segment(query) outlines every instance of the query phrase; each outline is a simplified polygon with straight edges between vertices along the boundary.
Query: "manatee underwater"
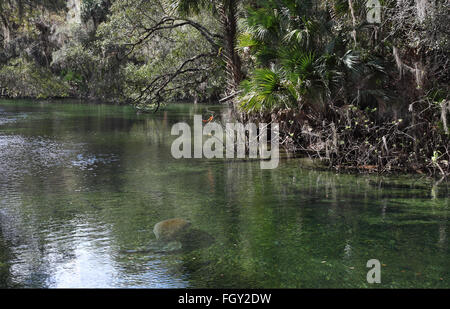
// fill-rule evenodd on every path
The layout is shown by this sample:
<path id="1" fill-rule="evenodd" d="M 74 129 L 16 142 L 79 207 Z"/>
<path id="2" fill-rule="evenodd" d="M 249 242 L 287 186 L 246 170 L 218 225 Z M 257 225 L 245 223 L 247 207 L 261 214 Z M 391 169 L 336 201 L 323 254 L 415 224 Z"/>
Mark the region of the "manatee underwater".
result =
<path id="1" fill-rule="evenodd" d="M 153 231 L 155 238 L 150 240 L 148 246 L 138 249 L 124 250 L 125 253 L 170 253 L 187 252 L 208 247 L 215 241 L 214 237 L 208 233 L 192 226 L 191 222 L 182 218 L 173 218 L 165 220 L 159 222 L 154 225 Z"/>

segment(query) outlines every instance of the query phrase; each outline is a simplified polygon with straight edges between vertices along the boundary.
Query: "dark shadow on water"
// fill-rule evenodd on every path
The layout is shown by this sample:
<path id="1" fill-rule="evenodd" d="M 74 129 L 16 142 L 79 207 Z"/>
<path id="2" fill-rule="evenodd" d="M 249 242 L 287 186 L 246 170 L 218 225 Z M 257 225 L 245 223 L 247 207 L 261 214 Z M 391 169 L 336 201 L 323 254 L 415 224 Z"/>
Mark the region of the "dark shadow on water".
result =
<path id="1" fill-rule="evenodd" d="M 181 238 L 180 240 L 182 244 L 182 250 L 188 252 L 209 247 L 214 243 L 215 239 L 213 236 L 206 232 L 201 230 L 192 228 L 187 231 Z"/>

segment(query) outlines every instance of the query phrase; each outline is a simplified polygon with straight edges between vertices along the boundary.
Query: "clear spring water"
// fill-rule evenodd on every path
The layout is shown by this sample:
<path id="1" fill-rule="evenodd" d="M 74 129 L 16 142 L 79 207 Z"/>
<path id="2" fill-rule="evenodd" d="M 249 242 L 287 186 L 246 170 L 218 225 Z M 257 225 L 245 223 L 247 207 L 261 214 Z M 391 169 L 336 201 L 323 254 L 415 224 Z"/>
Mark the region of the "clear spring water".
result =
<path id="1" fill-rule="evenodd" d="M 175 160 L 170 153 L 170 146 L 175 137 L 170 135 L 171 126 L 178 121 L 191 122 L 195 113 L 201 113 L 205 106 L 174 104 L 155 114 L 137 114 L 129 107 L 60 102 L 49 103 L 19 100 L 10 101 L 2 100 L 0 104 L 0 287 L 134 287 L 291 288 L 376 287 L 395 288 L 418 287 L 449 288 L 449 185 L 417 176 L 391 176 L 345 175 L 303 168 L 299 159 L 282 160 L 275 170 L 260 170 L 258 162 L 230 160 L 187 159 Z M 155 223 L 174 216 L 189 219 L 195 227 L 212 235 L 215 241 L 209 246 L 188 251 L 131 253 L 127 251 L 146 247 L 154 238 L 152 230 Z M 366 282 L 366 262 L 374 257 L 382 263 L 381 284 L 371 285 Z M 210 110 L 220 111 L 220 107 L 208 106 Z"/>

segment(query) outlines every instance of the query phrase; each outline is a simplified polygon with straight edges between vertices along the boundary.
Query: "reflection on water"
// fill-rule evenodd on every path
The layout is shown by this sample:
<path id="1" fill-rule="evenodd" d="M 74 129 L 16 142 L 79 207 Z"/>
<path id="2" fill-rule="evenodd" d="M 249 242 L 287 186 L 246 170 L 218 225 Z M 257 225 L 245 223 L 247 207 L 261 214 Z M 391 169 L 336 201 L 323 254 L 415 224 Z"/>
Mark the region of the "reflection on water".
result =
<path id="1" fill-rule="evenodd" d="M 0 287 L 337 287 L 371 287 L 366 281 L 366 261 L 375 257 L 382 262 L 382 287 L 449 287 L 449 267 L 448 232 L 449 196 L 448 184 L 415 177 L 387 177 L 340 175 L 301 168 L 298 160 L 283 160 L 275 170 L 260 170 L 258 162 L 231 160 L 184 159 L 176 160 L 170 156 L 170 146 L 175 137 L 170 135 L 170 126 L 179 121 L 191 122 L 194 114 L 202 112 L 203 106 L 185 105 L 172 105 L 157 114 L 137 115 L 129 107 L 63 103 L 44 103 L 25 101 L 0 101 Z M 187 218 L 197 230 L 214 239 L 212 244 L 174 252 L 142 250 L 154 241 L 153 227 L 156 222 L 173 217 Z M 209 107 L 220 114 L 220 107 Z"/>

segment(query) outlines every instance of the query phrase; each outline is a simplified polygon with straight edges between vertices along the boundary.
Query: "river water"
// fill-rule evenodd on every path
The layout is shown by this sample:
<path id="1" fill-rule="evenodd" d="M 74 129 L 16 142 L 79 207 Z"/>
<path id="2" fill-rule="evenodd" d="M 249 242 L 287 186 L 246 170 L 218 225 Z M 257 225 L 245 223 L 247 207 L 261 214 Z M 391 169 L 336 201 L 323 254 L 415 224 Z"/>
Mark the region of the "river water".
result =
<path id="1" fill-rule="evenodd" d="M 66 101 L 51 103 L 21 100 L 2 100 L 0 104 L 0 287 L 55 287 L 238 288 L 356 288 L 373 287 L 396 288 L 421 287 L 450 287 L 449 220 L 449 185 L 419 176 L 348 175 L 305 168 L 299 159 L 284 159 L 274 170 L 261 170 L 258 161 L 214 159 L 173 159 L 169 148 L 176 137 L 170 134 L 171 126 L 179 121 L 192 122 L 194 114 L 205 114 L 206 107 L 219 115 L 224 111 L 216 106 L 173 104 L 155 114 L 137 114 L 129 107 L 87 104 Z M 188 250 L 139 252 L 154 240 L 153 227 L 159 221 L 174 217 L 189 219 L 195 228 L 211 235 L 214 241 L 208 245 Z M 366 279 L 369 259 L 378 259 L 381 265 L 381 283 L 369 284 Z"/>

